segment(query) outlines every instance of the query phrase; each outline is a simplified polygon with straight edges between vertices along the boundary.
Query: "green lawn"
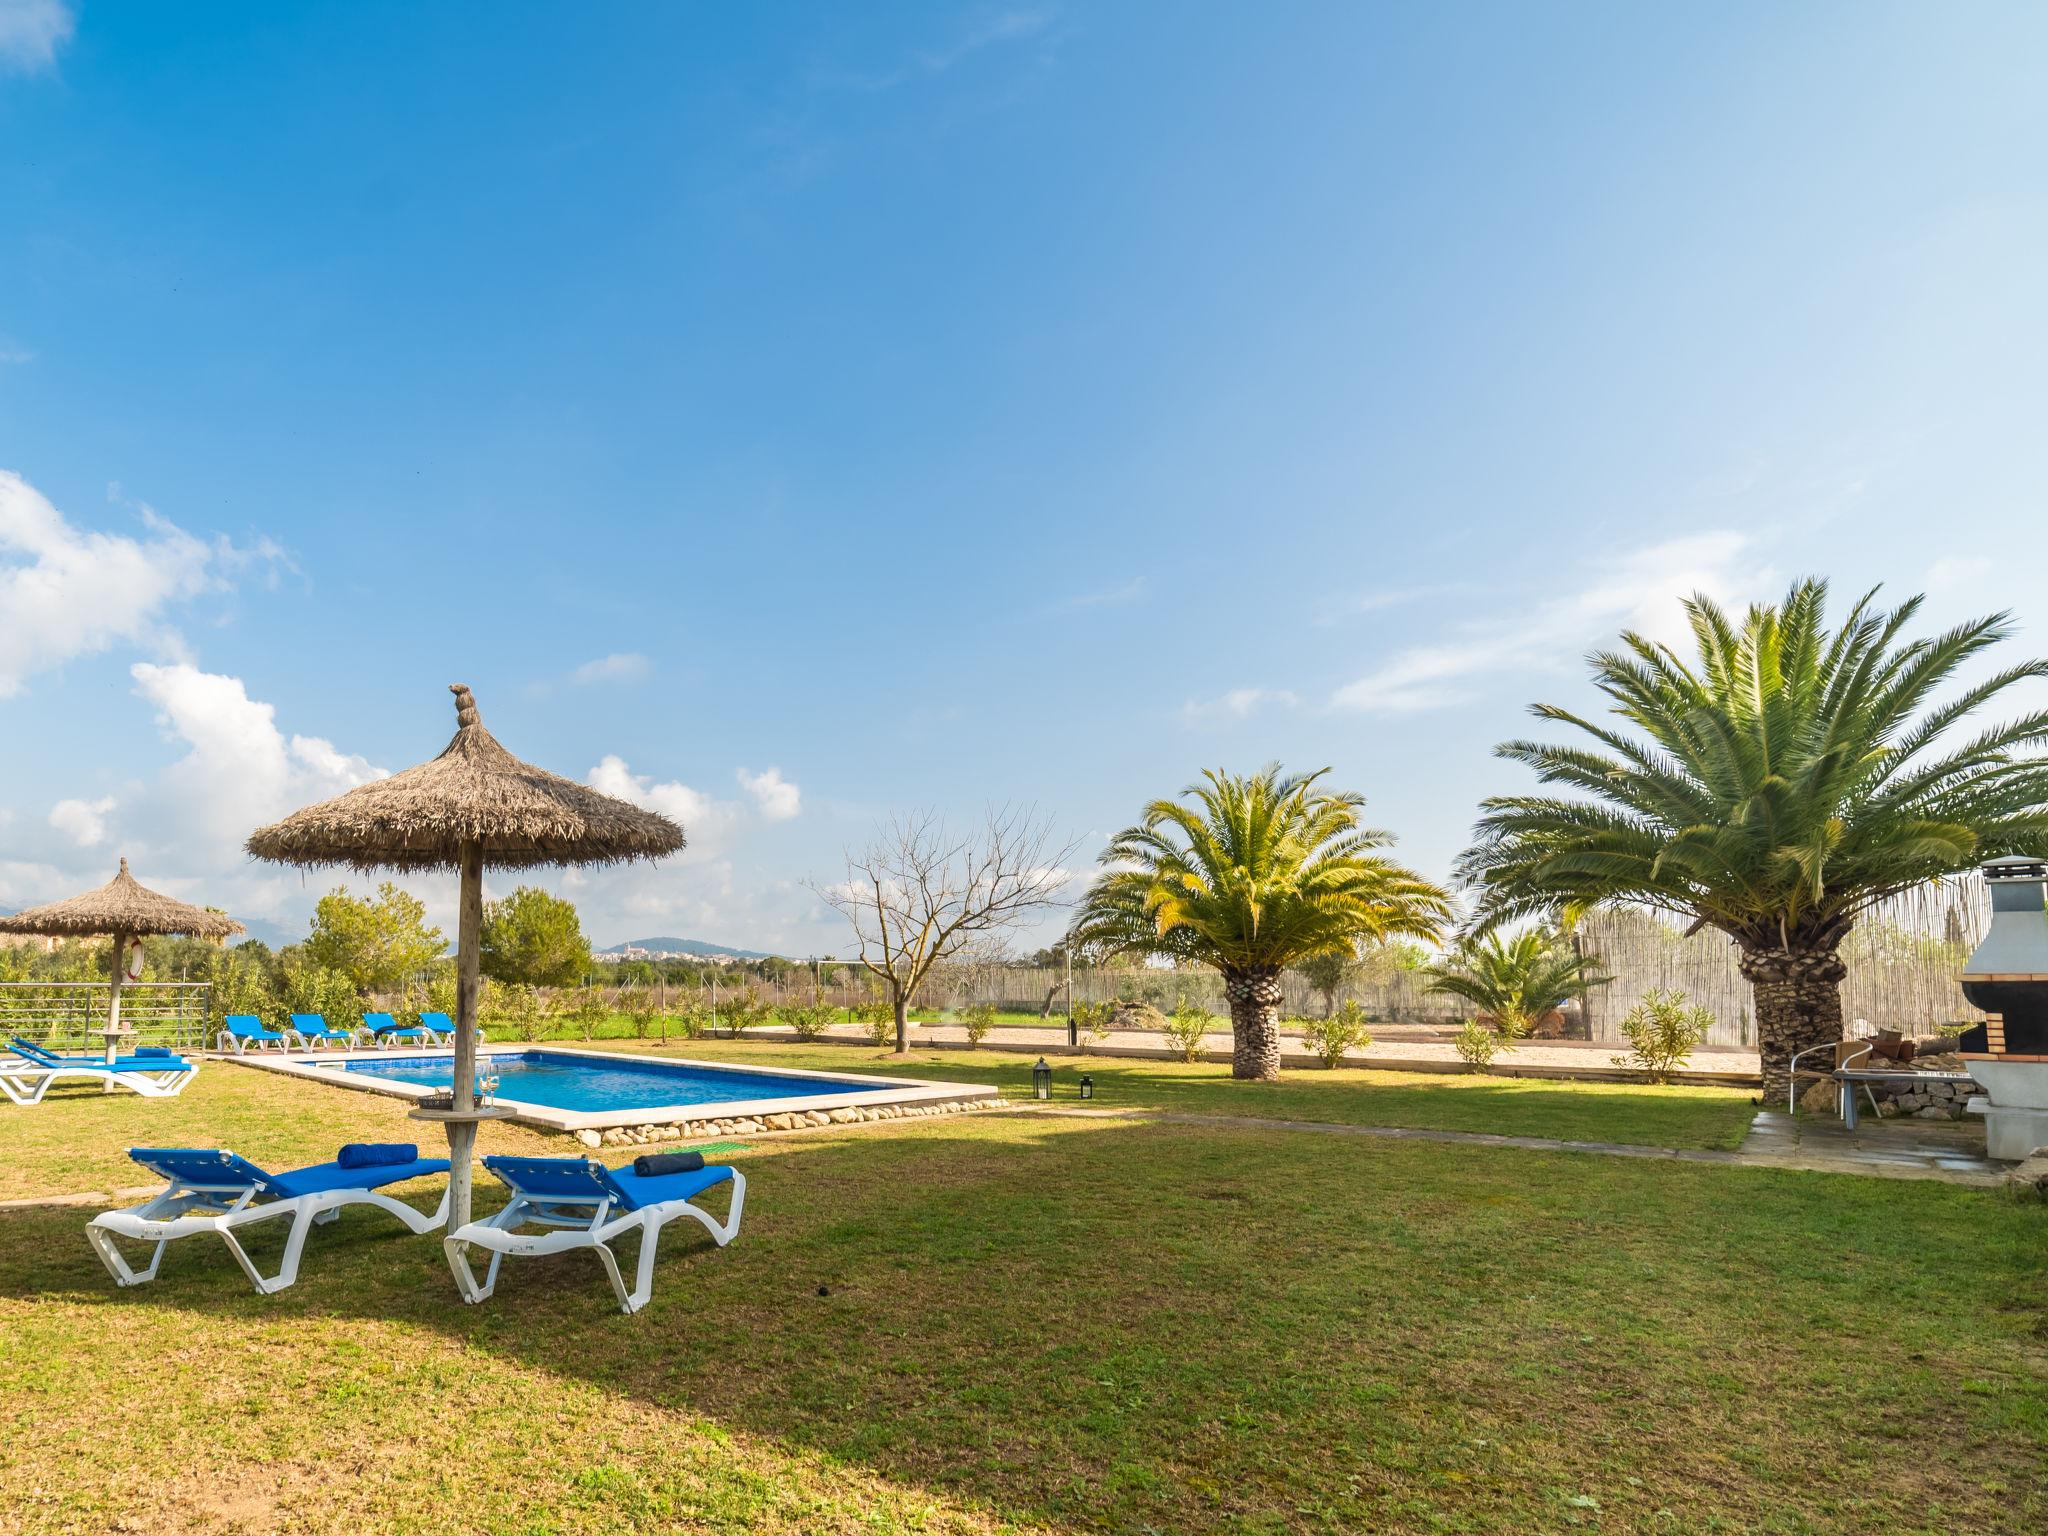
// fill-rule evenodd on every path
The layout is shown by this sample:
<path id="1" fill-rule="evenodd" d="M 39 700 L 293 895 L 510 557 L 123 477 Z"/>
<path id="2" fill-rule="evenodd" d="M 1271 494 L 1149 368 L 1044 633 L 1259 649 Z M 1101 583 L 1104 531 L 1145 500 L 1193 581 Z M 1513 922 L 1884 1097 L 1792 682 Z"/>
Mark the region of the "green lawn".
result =
<path id="1" fill-rule="evenodd" d="M 1097 1106 L 1497 1133 L 1689 1148 L 1730 1148 L 1739 1145 L 1754 1113 L 1754 1095 L 1748 1091 L 1705 1087 L 1579 1082 L 1355 1069 L 1290 1069 L 1278 1084 L 1235 1083 L 1227 1065 L 1067 1055 L 1048 1051 L 1058 1101 L 1073 1104 L 1082 1073 L 1094 1078 Z M 665 1053 L 713 1060 L 995 1084 L 1017 1099 L 1030 1095 L 1031 1058 L 1009 1052 L 917 1048 L 906 1059 L 862 1045 L 795 1045 L 724 1039 L 672 1043 Z M 664 1054 L 652 1041 L 596 1041 L 594 1047 Z"/>
<path id="2" fill-rule="evenodd" d="M 2041 1209 L 1946 1186 L 1567 1154 L 1328 1137 L 1262 1128 L 980 1115 L 764 1140 L 742 1160 L 752 1183 L 745 1230 L 726 1251 L 674 1228 L 649 1311 L 624 1318 L 588 1256 L 512 1264 L 494 1301 L 462 1307 L 433 1244 L 360 1211 L 316 1232 L 297 1288 L 259 1299 L 219 1247 L 188 1240 L 153 1287 L 115 1292 L 78 1235 L 85 1211 L 43 1206 L 0 1215 L 0 1530 L 21 1531 L 404 1533 L 1194 1531 L 2020 1532 L 2048 1524 L 2048 1221 Z M 273 1124 L 279 1161 L 322 1153 L 379 1100 L 316 1087 Z M 124 1097 L 93 1105 L 89 1132 L 67 1104 L 31 1113 L 97 1139 L 156 1140 L 161 1106 Z M 30 1112 L 0 1120 L 0 1152 L 13 1177 Z"/>

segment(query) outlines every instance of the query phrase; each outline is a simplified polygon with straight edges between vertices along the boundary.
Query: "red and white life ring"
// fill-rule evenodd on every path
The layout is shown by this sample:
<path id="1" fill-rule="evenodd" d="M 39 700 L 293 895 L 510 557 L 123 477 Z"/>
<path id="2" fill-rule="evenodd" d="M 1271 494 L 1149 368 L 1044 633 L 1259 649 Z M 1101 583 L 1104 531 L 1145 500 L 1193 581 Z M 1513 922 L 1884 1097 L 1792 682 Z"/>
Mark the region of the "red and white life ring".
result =
<path id="1" fill-rule="evenodd" d="M 130 939 L 123 958 L 123 966 L 126 979 L 131 982 L 140 980 L 144 974 L 145 960 L 145 946 L 140 938 Z"/>

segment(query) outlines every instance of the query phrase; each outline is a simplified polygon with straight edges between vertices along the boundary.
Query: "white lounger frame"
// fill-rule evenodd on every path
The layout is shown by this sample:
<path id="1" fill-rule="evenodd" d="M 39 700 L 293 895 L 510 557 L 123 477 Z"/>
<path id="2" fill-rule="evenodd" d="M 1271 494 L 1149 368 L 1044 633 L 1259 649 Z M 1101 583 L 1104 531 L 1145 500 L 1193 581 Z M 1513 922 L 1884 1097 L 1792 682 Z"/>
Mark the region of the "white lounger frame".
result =
<path id="1" fill-rule="evenodd" d="M 33 1105 L 41 1102 L 51 1085 L 66 1077 L 100 1081 L 108 1091 L 121 1086 L 148 1098 L 177 1096 L 197 1072 L 197 1065 L 189 1062 L 160 1071 L 129 1068 L 117 1069 L 80 1062 L 46 1066 L 16 1055 L 0 1061 L 0 1092 L 17 1105 Z"/>
<path id="2" fill-rule="evenodd" d="M 298 1042 L 296 1049 L 312 1052 L 330 1048 L 339 1051 L 352 1051 L 358 1049 L 360 1042 L 359 1031 L 344 1031 L 334 1030 L 329 1036 L 303 1031 L 294 1026 L 287 1026 L 284 1033 Z M 342 1040 L 335 1040 L 332 1035 L 342 1035 Z"/>
<path id="3" fill-rule="evenodd" d="M 611 1217 L 614 1200 L 609 1196 L 589 1200 L 516 1194 L 504 1209 L 486 1220 L 469 1224 L 446 1237 L 443 1246 L 462 1297 L 467 1303 L 480 1303 L 493 1293 L 504 1256 L 537 1256 L 579 1249 L 594 1249 L 605 1269 L 624 1313 L 635 1313 L 651 1299 L 659 1233 L 671 1220 L 686 1215 L 700 1222 L 721 1248 L 731 1242 L 740 1228 L 746 1189 L 744 1173 L 733 1170 L 730 1208 L 723 1223 L 689 1199 L 670 1200 Z M 628 1291 L 610 1242 L 637 1229 L 641 1234 L 635 1287 Z M 477 1282 L 466 1253 L 470 1244 L 493 1252 L 483 1282 Z M 559 1229 L 523 1236 L 514 1230 L 525 1223 Z"/>
<path id="4" fill-rule="evenodd" d="M 449 1212 L 448 1189 L 434 1213 L 423 1213 L 396 1198 L 368 1189 L 339 1189 L 252 1205 L 258 1191 L 242 1182 L 219 1186 L 173 1181 L 148 1201 L 129 1209 L 103 1213 L 88 1224 L 87 1237 L 111 1276 L 123 1287 L 145 1284 L 155 1278 L 166 1246 L 178 1238 L 210 1232 L 220 1236 L 259 1293 L 272 1294 L 293 1285 L 297 1277 L 305 1242 L 312 1225 L 334 1222 L 346 1206 L 368 1204 L 398 1217 L 413 1233 L 423 1235 L 446 1224 Z M 240 1229 L 287 1216 L 294 1218 L 278 1274 L 265 1278 L 236 1237 Z M 113 1241 L 116 1236 L 156 1244 L 146 1268 L 134 1270 Z"/>

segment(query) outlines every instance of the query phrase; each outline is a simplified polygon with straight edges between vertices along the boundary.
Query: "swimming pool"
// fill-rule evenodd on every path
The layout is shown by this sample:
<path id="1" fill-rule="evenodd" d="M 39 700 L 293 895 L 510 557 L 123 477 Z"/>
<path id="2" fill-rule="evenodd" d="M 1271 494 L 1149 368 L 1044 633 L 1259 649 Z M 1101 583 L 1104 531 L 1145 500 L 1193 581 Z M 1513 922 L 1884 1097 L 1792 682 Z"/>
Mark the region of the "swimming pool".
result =
<path id="1" fill-rule="evenodd" d="M 498 1099 L 573 1111 L 638 1110 L 844 1094 L 846 1081 L 716 1068 L 676 1061 L 624 1058 L 530 1049 L 516 1053 L 480 1053 L 479 1072 L 498 1076 Z M 436 1089 L 452 1087 L 453 1057 L 445 1054 L 346 1060 L 338 1068 L 349 1074 Z"/>
<path id="2" fill-rule="evenodd" d="M 493 1101 L 515 1121 L 550 1130 L 574 1132 L 669 1128 L 694 1134 L 741 1124 L 756 1129 L 794 1129 L 797 1125 L 949 1112 L 993 1105 L 1001 1093 L 993 1086 L 779 1068 L 769 1072 L 734 1064 L 561 1046 L 488 1045 L 478 1053 L 478 1074 L 499 1079 Z M 372 1050 L 328 1053 L 300 1052 L 222 1057 L 233 1064 L 347 1088 L 421 1100 L 446 1091 L 453 1082 L 453 1051 L 391 1053 Z"/>

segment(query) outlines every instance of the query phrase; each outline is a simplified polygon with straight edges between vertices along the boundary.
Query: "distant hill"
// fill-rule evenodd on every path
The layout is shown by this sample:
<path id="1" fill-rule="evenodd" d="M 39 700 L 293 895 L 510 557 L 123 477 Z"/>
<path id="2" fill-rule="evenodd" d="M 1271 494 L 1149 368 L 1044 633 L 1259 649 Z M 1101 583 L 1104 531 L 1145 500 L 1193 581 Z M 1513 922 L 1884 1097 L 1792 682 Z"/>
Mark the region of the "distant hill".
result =
<path id="1" fill-rule="evenodd" d="M 669 937 L 654 937 L 627 941 L 596 952 L 608 955 L 621 955 L 631 948 L 655 954 L 682 955 L 708 957 L 719 956 L 749 960 L 773 958 L 766 953 L 733 948 L 692 939 Z"/>

